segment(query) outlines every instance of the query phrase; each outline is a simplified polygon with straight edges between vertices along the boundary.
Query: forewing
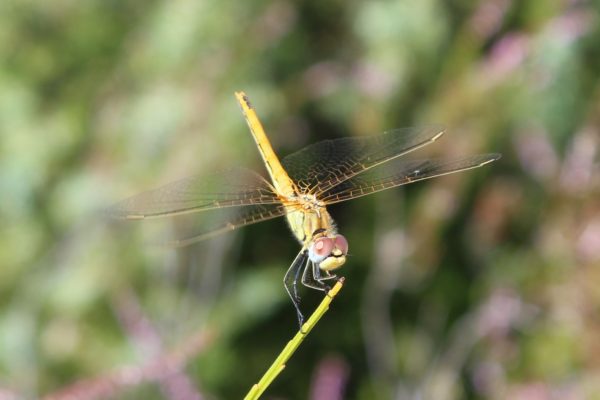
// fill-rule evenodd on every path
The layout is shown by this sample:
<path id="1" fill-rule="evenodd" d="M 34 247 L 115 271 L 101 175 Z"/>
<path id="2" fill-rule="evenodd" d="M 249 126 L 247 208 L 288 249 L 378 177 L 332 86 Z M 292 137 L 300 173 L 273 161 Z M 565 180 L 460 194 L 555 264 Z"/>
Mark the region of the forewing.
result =
<path id="1" fill-rule="evenodd" d="M 309 146 L 284 158 L 282 164 L 290 176 L 296 183 L 302 192 L 315 194 L 318 198 L 323 193 L 365 171 L 385 162 L 401 156 L 434 141 L 443 134 L 443 129 L 439 126 L 427 126 L 423 127 L 397 129 L 377 136 L 348 138 L 322 141 Z"/>
<path id="2" fill-rule="evenodd" d="M 500 154 L 492 153 L 447 160 L 441 159 L 419 160 L 408 160 L 400 159 L 391 161 L 347 180 L 322 194 L 320 199 L 327 204 L 337 203 L 394 187 L 418 181 L 479 167 L 494 161 L 500 158 Z"/>
<path id="3" fill-rule="evenodd" d="M 107 210 L 108 216 L 120 219 L 142 219 L 175 216 L 223 208 L 256 205 L 278 204 L 279 200 L 271 186 L 264 178 L 250 170 L 242 169 L 231 169 L 211 176 L 191 177 L 185 178 L 156 189 L 139 194 L 119 202 Z"/>

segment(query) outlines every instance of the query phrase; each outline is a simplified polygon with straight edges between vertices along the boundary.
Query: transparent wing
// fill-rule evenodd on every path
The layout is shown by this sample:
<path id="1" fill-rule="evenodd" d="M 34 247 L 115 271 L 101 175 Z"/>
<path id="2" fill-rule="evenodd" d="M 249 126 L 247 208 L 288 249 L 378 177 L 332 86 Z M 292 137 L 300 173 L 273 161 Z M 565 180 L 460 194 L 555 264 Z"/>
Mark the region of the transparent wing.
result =
<path id="1" fill-rule="evenodd" d="M 245 226 L 279 217 L 285 215 L 285 209 L 283 205 L 279 204 L 261 204 L 241 207 L 224 208 L 205 213 L 201 213 L 194 216 L 187 215 L 175 217 L 171 219 L 175 230 L 173 234 L 174 239 L 163 240 L 162 243 L 168 246 L 180 247 L 208 239 L 213 237 Z"/>
<path id="2" fill-rule="evenodd" d="M 406 160 L 402 159 L 394 160 L 348 179 L 321 195 L 320 199 L 327 204 L 337 203 L 394 187 L 439 176 L 479 167 L 501 158 L 500 154 L 493 153 L 466 157 L 450 160 L 437 159 L 427 160 Z"/>
<path id="3" fill-rule="evenodd" d="M 252 171 L 240 168 L 227 170 L 212 176 L 204 177 L 189 177 L 166 185 L 162 187 L 139 194 L 124 200 L 109 208 L 106 212 L 111 218 L 128 219 L 142 219 L 175 216 L 229 207 L 257 205 L 279 204 L 279 199 L 271 185 L 262 177 Z"/>
<path id="4" fill-rule="evenodd" d="M 105 211 L 109 217 L 120 219 L 140 219 L 145 220 L 147 234 L 153 237 L 150 241 L 172 246 L 183 246 L 213 237 L 240 227 L 285 215 L 285 209 L 271 185 L 259 175 L 250 170 L 235 168 L 208 177 L 189 177 L 131 197 L 116 204 Z M 164 237 L 165 232 L 172 232 L 169 239 Z"/>
<path id="5" fill-rule="evenodd" d="M 315 194 L 319 199 L 321 194 L 363 172 L 382 163 L 403 155 L 428 144 L 439 138 L 444 132 L 440 126 L 425 126 L 425 127 L 397 129 L 377 136 L 349 138 L 322 141 L 307 147 L 282 159 L 282 164 L 290 176 L 296 183 L 302 192 Z"/>

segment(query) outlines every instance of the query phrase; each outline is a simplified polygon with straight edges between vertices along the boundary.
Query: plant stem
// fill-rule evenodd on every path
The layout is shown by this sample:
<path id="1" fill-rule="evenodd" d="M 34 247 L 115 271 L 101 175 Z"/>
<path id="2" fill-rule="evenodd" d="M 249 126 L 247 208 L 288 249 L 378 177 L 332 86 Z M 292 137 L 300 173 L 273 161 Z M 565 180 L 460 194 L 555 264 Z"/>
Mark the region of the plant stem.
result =
<path id="1" fill-rule="evenodd" d="M 307 321 L 296 334 L 293 339 L 289 341 L 285 347 L 270 367 L 262 377 L 259 382 L 252 387 L 244 399 L 247 400 L 254 400 L 259 398 L 267 388 L 285 367 L 285 363 L 290 359 L 293 354 L 316 324 L 328 309 L 331 302 L 337 293 L 341 290 L 345 278 L 340 278 L 331 290 L 329 291 L 320 304 Z"/>

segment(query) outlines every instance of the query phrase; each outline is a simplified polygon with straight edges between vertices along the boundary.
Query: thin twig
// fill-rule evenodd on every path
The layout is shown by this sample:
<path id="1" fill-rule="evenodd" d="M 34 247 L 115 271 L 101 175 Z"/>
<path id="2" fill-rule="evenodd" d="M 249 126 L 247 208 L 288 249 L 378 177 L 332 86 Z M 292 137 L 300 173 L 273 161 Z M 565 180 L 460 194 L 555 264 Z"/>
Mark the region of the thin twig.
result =
<path id="1" fill-rule="evenodd" d="M 288 343 L 276 359 L 257 384 L 252 387 L 244 399 L 247 400 L 255 400 L 259 398 L 266 389 L 285 367 L 285 363 L 289 360 L 305 338 L 328 309 L 331 302 L 337 293 L 341 290 L 345 278 L 340 278 L 331 290 L 327 294 L 308 320 Z"/>

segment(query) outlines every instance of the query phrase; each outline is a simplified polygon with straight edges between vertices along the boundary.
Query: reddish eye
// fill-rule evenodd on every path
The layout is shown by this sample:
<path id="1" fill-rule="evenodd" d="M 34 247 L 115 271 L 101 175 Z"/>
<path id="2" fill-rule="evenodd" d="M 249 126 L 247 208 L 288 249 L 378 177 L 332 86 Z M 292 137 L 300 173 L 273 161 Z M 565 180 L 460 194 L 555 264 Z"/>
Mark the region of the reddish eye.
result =
<path id="1" fill-rule="evenodd" d="M 341 253 L 345 255 L 347 254 L 349 245 L 346 239 L 343 235 L 337 235 L 335 239 L 335 246 L 343 252 Z"/>
<path id="2" fill-rule="evenodd" d="M 330 255 L 334 247 L 334 243 L 333 239 L 327 237 L 323 237 L 318 239 L 314 242 L 313 251 L 317 256 L 324 257 Z"/>

